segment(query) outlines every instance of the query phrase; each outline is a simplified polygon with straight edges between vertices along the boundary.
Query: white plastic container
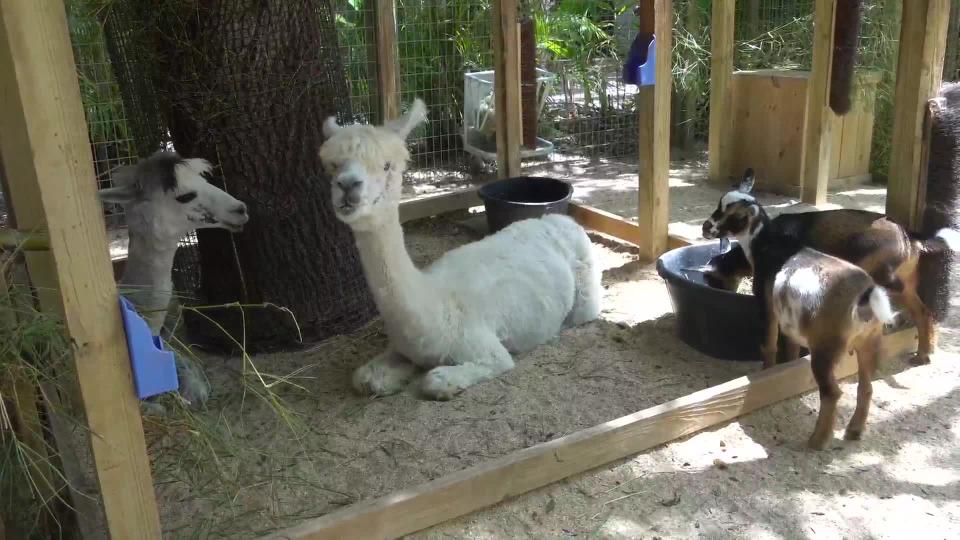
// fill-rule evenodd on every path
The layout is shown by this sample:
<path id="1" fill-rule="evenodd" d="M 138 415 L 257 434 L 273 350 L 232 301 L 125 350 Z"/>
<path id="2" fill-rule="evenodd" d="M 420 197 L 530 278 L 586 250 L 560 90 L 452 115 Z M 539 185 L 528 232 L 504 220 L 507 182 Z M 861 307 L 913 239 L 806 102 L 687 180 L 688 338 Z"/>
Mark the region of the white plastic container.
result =
<path id="1" fill-rule="evenodd" d="M 464 114 L 463 131 L 464 147 L 467 152 L 483 160 L 496 161 L 496 124 L 494 90 L 494 70 L 464 73 Z M 544 104 L 556 78 L 555 74 L 537 68 L 538 100 L 538 115 L 542 112 Z M 542 157 L 550 154 L 555 149 L 551 142 L 538 137 L 536 149 L 521 147 L 520 158 Z"/>

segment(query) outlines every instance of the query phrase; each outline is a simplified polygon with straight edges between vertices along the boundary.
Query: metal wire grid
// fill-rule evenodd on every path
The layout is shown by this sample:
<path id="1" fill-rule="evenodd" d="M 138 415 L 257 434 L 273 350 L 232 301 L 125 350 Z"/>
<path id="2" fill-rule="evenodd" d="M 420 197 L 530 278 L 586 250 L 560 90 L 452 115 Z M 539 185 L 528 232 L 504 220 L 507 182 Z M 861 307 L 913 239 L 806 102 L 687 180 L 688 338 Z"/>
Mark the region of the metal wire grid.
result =
<path id="1" fill-rule="evenodd" d="M 463 148 L 462 135 L 464 73 L 493 69 L 491 14 L 491 0 L 466 0 L 455 2 L 440 0 L 398 0 L 397 11 L 401 106 L 405 108 L 416 97 L 423 98 L 428 107 L 428 122 L 418 128 L 409 138 L 412 157 L 411 171 L 407 176 L 408 192 L 422 193 L 441 186 L 468 182 L 470 178 L 470 160 Z"/>
<path id="2" fill-rule="evenodd" d="M 375 4 L 374 0 L 333 0 L 340 48 L 343 52 L 344 63 L 351 92 L 351 99 L 354 121 L 364 123 L 376 122 L 379 105 L 379 93 L 377 76 L 376 51 Z"/>
<path id="3" fill-rule="evenodd" d="M 81 94 L 90 141 L 92 157 L 94 162 L 98 188 L 110 187 L 111 183 L 111 171 L 120 166 L 134 162 L 137 157 L 133 139 L 128 129 L 126 112 L 121 100 L 119 88 L 113 73 L 102 29 L 91 3 L 86 0 L 67 0 L 66 5 L 72 46 L 75 56 Z M 112 205 L 104 210 L 108 228 L 116 228 L 125 225 L 123 210 L 119 205 Z"/>

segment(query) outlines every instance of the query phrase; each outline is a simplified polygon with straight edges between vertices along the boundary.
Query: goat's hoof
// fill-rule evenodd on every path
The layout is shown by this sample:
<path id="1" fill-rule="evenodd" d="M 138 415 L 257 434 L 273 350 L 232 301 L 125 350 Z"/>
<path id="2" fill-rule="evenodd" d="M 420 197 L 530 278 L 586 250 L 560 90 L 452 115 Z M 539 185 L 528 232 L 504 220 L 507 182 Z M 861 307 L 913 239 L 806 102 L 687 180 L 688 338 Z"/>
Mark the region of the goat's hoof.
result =
<path id="1" fill-rule="evenodd" d="M 844 439 L 850 441 L 858 441 L 862 439 L 863 431 L 862 429 L 856 429 L 848 428 L 845 432 Z"/>
<path id="2" fill-rule="evenodd" d="M 909 361 L 910 366 L 920 366 L 927 365 L 931 363 L 930 358 L 928 354 L 924 354 L 916 353 Z"/>
<path id="3" fill-rule="evenodd" d="M 820 451 L 825 449 L 831 437 L 829 436 L 823 436 L 819 437 L 814 435 L 809 438 L 807 446 L 812 450 Z"/>
<path id="4" fill-rule="evenodd" d="M 428 397 L 440 401 L 449 401 L 465 389 L 449 380 L 448 376 L 444 373 L 443 368 L 437 368 L 427 373 L 424 379 L 422 389 L 423 393 Z"/>

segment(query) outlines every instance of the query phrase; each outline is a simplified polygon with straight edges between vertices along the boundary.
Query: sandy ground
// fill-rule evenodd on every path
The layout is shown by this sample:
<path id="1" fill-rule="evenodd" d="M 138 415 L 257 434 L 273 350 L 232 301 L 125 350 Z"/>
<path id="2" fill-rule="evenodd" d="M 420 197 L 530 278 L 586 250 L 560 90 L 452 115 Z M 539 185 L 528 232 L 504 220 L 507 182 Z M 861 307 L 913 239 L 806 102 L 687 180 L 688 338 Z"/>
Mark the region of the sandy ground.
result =
<path id="1" fill-rule="evenodd" d="M 599 321 L 564 332 L 551 342 L 517 359 L 517 369 L 496 380 L 474 387 L 450 403 L 420 400 L 414 388 L 402 395 L 376 399 L 357 398 L 349 390 L 350 371 L 386 346 L 378 324 L 297 353 L 261 355 L 250 360 L 206 358 L 217 393 L 208 410 L 183 427 L 147 423 L 165 535 L 171 538 L 250 537 L 429 480 L 705 388 L 758 369 L 758 364 L 712 360 L 679 343 L 667 291 L 651 265 L 639 265 L 632 249 L 598 239 L 594 246 L 604 265 L 605 309 Z M 842 538 L 956 537 L 960 528 L 960 412 L 960 333 L 956 316 L 943 327 L 943 352 L 931 366 L 908 369 L 899 361 L 884 367 L 875 388 L 874 407 L 864 442 L 836 441 L 830 450 L 815 455 L 802 448 L 818 408 L 815 394 L 789 400 L 733 422 L 417 534 L 415 538 L 558 538 L 576 536 L 607 538 Z M 603 168 L 563 164 L 576 181 L 576 199 L 628 216 L 636 207 L 635 165 L 613 162 Z M 425 265 L 453 247 L 477 238 L 462 213 L 409 224 L 406 244 L 416 264 Z M 699 162 L 674 163 L 671 184 L 673 227 L 694 229 L 715 206 L 721 192 L 698 184 Z M 264 400 L 241 390 L 238 380 L 255 367 L 270 376 L 282 376 L 297 386 L 278 385 L 277 392 L 301 419 L 291 430 Z M 882 210 L 883 189 L 832 194 L 830 202 Z M 840 415 L 849 418 L 856 388 L 846 384 Z M 762 197 L 782 210 L 795 201 L 780 197 Z"/>
<path id="2" fill-rule="evenodd" d="M 230 433 L 223 445 L 233 447 L 235 455 L 212 464 L 188 433 L 149 426 L 163 523 L 168 537 L 242 536 L 260 533 L 364 499 L 385 495 L 441 476 L 714 385 L 754 369 L 751 363 L 717 361 L 698 353 L 674 339 L 675 325 L 666 289 L 652 267 L 637 265 L 635 252 L 624 246 L 598 243 L 594 245 L 604 267 L 605 307 L 601 320 L 568 331 L 533 352 L 517 357 L 517 368 L 499 379 L 472 388 L 450 403 L 423 401 L 413 386 L 406 394 L 376 399 L 356 398 L 348 383 L 352 370 L 383 349 L 387 341 L 376 324 L 354 335 L 329 340 L 305 352 L 256 356 L 252 361 L 260 370 L 276 375 L 290 374 L 302 390 L 280 389 L 280 395 L 304 419 L 296 440 L 268 406 L 250 394 L 242 397 L 236 375 L 244 368 L 238 359 L 207 358 L 207 368 L 218 394 L 200 420 Z M 456 222 L 469 216 L 463 213 L 417 223 L 408 228 L 407 245 L 416 264 L 426 264 L 455 246 L 477 238 L 476 233 Z"/>

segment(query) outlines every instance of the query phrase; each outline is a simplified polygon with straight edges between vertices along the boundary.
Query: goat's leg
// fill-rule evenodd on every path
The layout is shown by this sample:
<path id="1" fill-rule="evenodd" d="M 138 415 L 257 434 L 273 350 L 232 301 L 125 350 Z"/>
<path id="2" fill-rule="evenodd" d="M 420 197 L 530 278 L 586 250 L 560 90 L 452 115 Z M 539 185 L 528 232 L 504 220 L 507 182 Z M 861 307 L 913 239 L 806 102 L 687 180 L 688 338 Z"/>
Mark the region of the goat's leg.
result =
<path id="1" fill-rule="evenodd" d="M 765 324 L 765 329 L 764 342 L 761 346 L 761 351 L 763 359 L 763 369 L 771 368 L 776 364 L 778 348 L 779 332 L 779 320 L 777 312 L 772 309 L 767 309 Z"/>
<path id="2" fill-rule="evenodd" d="M 799 359 L 801 346 L 795 342 L 790 338 L 784 335 L 783 337 L 784 345 L 783 352 L 780 358 L 780 362 L 788 362 Z"/>
<path id="3" fill-rule="evenodd" d="M 867 337 L 857 349 L 858 369 L 857 404 L 854 413 L 846 429 L 844 439 L 849 440 L 860 440 L 862 435 L 869 412 L 872 396 L 872 380 L 876 366 L 876 362 L 882 331 L 878 330 Z"/>
<path id="4" fill-rule="evenodd" d="M 417 371 L 417 367 L 400 354 L 388 349 L 357 369 L 354 373 L 352 382 L 356 391 L 363 395 L 389 395 L 399 392 L 413 378 Z"/>
<path id="5" fill-rule="evenodd" d="M 935 323 L 929 311 L 917 294 L 915 287 L 907 287 L 899 297 L 900 302 L 906 308 L 918 331 L 918 349 L 916 355 L 910 360 L 910 364 L 916 366 L 929 364 L 931 355 L 936 345 L 936 334 Z"/>
<path id="6" fill-rule="evenodd" d="M 429 371 L 424 378 L 422 390 L 427 397 L 439 400 L 448 400 L 469 387 L 493 378 L 513 368 L 514 364 L 512 356 L 493 333 L 489 333 L 465 338 L 452 355 L 453 365 L 436 367 Z"/>
<path id="7" fill-rule="evenodd" d="M 833 347 L 829 348 L 813 349 L 811 356 L 811 365 L 814 377 L 819 387 L 820 401 L 820 409 L 813 433 L 808 441 L 808 446 L 813 449 L 818 450 L 824 449 L 827 443 L 831 440 L 835 421 L 837 403 L 842 393 L 834 374 L 834 368 L 838 354 L 844 352 L 838 348 Z"/>

